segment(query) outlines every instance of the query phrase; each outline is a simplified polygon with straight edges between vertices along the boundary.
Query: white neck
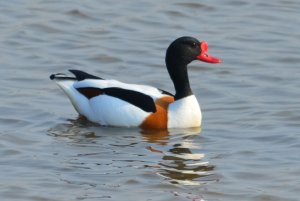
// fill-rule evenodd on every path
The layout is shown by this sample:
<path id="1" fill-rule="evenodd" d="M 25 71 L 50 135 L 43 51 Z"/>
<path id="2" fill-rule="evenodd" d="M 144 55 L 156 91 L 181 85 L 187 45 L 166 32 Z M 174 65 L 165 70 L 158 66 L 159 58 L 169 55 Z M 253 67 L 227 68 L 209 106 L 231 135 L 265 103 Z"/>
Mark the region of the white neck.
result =
<path id="1" fill-rule="evenodd" d="M 202 116 L 201 112 L 200 107 L 196 98 L 193 94 L 189 96 L 185 97 L 174 102 L 169 105 L 168 114 L 168 128 L 182 128 L 195 127 L 199 127 L 201 126 Z"/>

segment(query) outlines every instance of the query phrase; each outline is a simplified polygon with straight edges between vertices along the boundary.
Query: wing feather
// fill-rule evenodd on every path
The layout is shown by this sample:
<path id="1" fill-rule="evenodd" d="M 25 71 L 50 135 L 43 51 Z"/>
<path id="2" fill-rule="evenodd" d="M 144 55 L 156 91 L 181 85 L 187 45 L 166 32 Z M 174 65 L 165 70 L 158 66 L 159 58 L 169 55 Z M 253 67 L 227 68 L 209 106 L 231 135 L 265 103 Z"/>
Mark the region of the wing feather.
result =
<path id="1" fill-rule="evenodd" d="M 137 91 L 130 90 L 114 87 L 106 88 L 100 89 L 102 88 L 88 87 L 84 87 L 80 88 L 76 88 L 79 92 L 89 99 L 90 99 L 99 95 L 105 94 L 122 100 L 127 102 L 147 112 L 156 112 L 156 107 L 152 97 Z"/>

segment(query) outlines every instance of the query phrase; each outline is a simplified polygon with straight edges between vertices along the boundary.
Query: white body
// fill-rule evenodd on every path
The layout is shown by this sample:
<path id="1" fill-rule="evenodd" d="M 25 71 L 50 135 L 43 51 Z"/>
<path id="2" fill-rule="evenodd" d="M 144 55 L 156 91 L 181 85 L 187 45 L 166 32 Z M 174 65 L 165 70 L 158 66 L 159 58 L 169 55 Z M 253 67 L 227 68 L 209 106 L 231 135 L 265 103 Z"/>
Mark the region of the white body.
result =
<path id="1" fill-rule="evenodd" d="M 90 120 L 91 121 L 106 126 L 135 127 L 140 126 L 145 119 L 151 114 L 151 112 L 147 112 L 123 100 L 107 95 L 100 95 L 89 99 L 76 90 L 76 88 L 87 87 L 105 88 L 114 87 L 137 91 L 143 93 L 152 97 L 154 101 L 159 98 L 166 96 L 167 95 L 161 93 L 157 88 L 149 86 L 123 83 L 115 80 L 109 80 L 87 79 L 82 81 L 70 80 L 63 80 L 57 79 L 56 81 L 59 87 L 66 93 L 77 112 Z M 168 110 L 168 128 L 176 128 L 199 127 L 201 126 L 201 119 L 202 119 L 200 107 L 194 95 L 192 95 L 176 101 L 170 104 Z"/>

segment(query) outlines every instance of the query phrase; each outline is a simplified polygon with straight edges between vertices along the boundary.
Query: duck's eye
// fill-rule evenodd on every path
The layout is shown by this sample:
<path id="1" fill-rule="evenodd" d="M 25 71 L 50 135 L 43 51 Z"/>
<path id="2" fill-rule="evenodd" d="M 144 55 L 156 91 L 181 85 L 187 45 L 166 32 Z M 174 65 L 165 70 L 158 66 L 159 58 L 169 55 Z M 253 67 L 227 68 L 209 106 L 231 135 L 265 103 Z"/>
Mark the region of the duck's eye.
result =
<path id="1" fill-rule="evenodd" d="M 194 48 L 196 47 L 196 43 L 194 42 L 190 45 Z"/>

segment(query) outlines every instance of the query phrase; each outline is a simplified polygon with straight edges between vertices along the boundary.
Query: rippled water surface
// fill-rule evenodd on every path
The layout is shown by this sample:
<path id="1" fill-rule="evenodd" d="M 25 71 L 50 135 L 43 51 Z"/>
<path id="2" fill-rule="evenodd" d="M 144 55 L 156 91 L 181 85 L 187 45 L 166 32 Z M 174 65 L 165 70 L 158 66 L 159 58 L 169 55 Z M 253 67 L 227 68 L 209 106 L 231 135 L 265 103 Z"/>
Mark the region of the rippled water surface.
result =
<path id="1" fill-rule="evenodd" d="M 185 1 L 145 1 L 95 0 L 85 1 L 12 0 L 0 2 L 0 154 L 0 196 L 2 200 L 151 200 L 230 201 L 234 200 L 257 201 L 299 201 L 300 191 L 300 108 L 300 51 L 300 2 L 296 0 L 250 1 L 243 0 Z M 182 35 L 190 35 L 210 43 L 210 53 L 223 59 L 224 63 L 217 65 L 195 62 L 190 65 L 189 71 L 192 87 L 201 105 L 204 116 L 202 129 L 176 129 L 163 132 L 148 132 L 133 128 L 129 129 L 100 127 L 79 118 L 67 99 L 55 84 L 48 79 L 49 75 L 58 72 L 66 73 L 68 69 L 80 69 L 107 78 L 114 78 L 125 82 L 149 84 L 170 91 L 174 90 L 164 65 L 165 50 L 171 41 Z"/>

